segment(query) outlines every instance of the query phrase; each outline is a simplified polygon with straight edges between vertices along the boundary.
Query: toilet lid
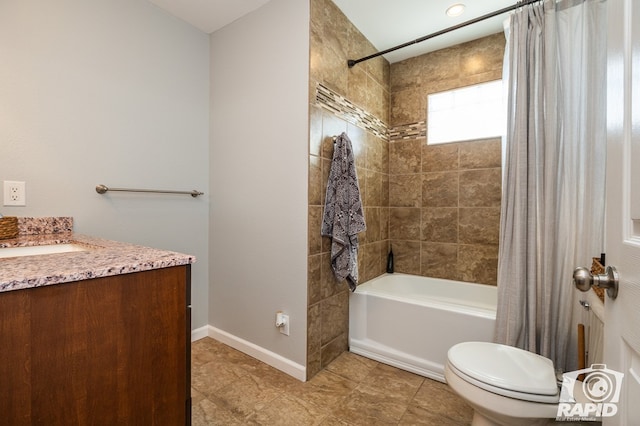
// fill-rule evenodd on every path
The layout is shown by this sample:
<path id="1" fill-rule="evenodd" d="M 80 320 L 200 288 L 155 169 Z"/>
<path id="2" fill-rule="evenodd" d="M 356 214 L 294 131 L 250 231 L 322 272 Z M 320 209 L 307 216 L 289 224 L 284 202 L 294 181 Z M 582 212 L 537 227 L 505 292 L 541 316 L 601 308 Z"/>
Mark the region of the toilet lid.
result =
<path id="1" fill-rule="evenodd" d="M 481 342 L 465 342 L 453 346 L 448 353 L 448 359 L 451 365 L 461 372 L 473 379 L 493 387 L 527 394 L 551 396 L 557 395 L 558 390 L 554 368 L 551 360 L 536 354 L 517 348 L 493 343 Z"/>

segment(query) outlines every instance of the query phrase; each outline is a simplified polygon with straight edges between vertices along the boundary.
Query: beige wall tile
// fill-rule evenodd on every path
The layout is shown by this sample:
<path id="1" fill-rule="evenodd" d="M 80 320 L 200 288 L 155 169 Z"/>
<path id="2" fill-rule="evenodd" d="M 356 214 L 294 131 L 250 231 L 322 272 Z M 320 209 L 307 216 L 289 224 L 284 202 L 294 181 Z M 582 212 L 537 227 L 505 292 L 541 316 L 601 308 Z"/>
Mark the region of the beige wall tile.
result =
<path id="1" fill-rule="evenodd" d="M 366 226 L 367 228 L 365 232 L 366 236 L 365 243 L 374 243 L 380 241 L 380 231 L 381 227 L 380 222 L 380 208 L 376 207 L 366 207 L 365 210 Z"/>
<path id="2" fill-rule="evenodd" d="M 322 180 L 322 161 L 320 157 L 313 155 L 309 155 L 309 181 L 308 196 L 310 205 L 320 205 L 322 202 L 322 191 L 323 187 Z"/>
<path id="3" fill-rule="evenodd" d="M 332 297 L 340 292 L 345 290 L 347 285 L 345 282 L 339 283 L 331 267 L 331 258 L 330 251 L 321 253 L 321 288 L 322 300 Z M 330 240 L 326 236 L 324 240 Z"/>
<path id="4" fill-rule="evenodd" d="M 322 223 L 323 207 L 319 206 L 309 206 L 308 229 L 309 250 L 308 255 L 310 256 L 315 255 L 321 253 L 322 247 L 322 242 L 321 229 Z"/>
<path id="5" fill-rule="evenodd" d="M 346 332 L 340 335 L 327 344 L 322 347 L 321 352 L 321 358 L 322 366 L 325 367 L 338 357 L 339 355 L 348 350 L 348 333 Z"/>
<path id="6" fill-rule="evenodd" d="M 322 345 L 326 345 L 335 338 L 348 331 L 348 292 L 344 290 L 333 296 L 320 301 L 321 333 L 321 337 Z"/>
<path id="7" fill-rule="evenodd" d="M 369 206 L 382 206 L 382 174 L 374 171 L 370 169 L 366 169 L 364 174 L 365 176 L 364 183 L 365 181 L 366 194 L 366 198 L 363 198 L 364 205 Z"/>
<path id="8" fill-rule="evenodd" d="M 365 130 L 350 123 L 347 123 L 347 135 L 352 144 L 353 153 L 356 166 L 359 168 L 366 168 L 367 139 L 366 132 Z M 332 144 L 333 144 L 333 139 L 331 140 Z"/>
<path id="9" fill-rule="evenodd" d="M 408 175 L 393 175 L 389 177 L 389 203 L 391 207 L 421 207 L 422 203 L 422 192 L 421 188 L 422 180 L 420 174 L 410 174 Z"/>
<path id="10" fill-rule="evenodd" d="M 319 355 L 322 344 L 322 321 L 320 313 L 320 303 L 309 304 L 308 314 L 307 337 L 307 348 L 308 354 L 317 353 Z"/>
<path id="11" fill-rule="evenodd" d="M 438 278 L 442 278 L 456 280 L 458 279 L 458 244 L 439 243 L 425 242 L 421 246 L 421 275 Z"/>
<path id="12" fill-rule="evenodd" d="M 501 167 L 502 153 L 502 141 L 500 137 L 491 139 L 465 142 L 459 144 L 460 152 L 460 169 L 498 168 Z"/>
<path id="13" fill-rule="evenodd" d="M 421 208 L 398 208 L 394 207 L 390 209 L 390 238 L 393 240 L 420 240 L 420 222 L 421 218 L 420 213 Z"/>
<path id="14" fill-rule="evenodd" d="M 333 114 L 327 111 L 323 111 L 322 138 L 322 154 L 323 158 L 332 159 L 333 155 L 333 138 L 347 131 L 348 127 L 347 122 Z"/>
<path id="15" fill-rule="evenodd" d="M 390 180 L 389 175 L 389 174 L 383 174 L 382 177 L 382 206 L 387 206 L 387 208 L 390 204 L 389 185 Z"/>
<path id="16" fill-rule="evenodd" d="M 365 282 L 378 276 L 383 273 L 381 265 L 382 242 L 375 242 L 373 243 L 362 245 L 359 253 L 359 257 L 362 257 L 364 266 L 359 270 L 360 278 L 359 276 L 360 282 Z"/>
<path id="17" fill-rule="evenodd" d="M 497 269 L 498 249 L 498 245 L 459 245 L 459 253 L 458 266 L 461 280 L 471 282 L 489 284 L 495 285 L 497 281 Z"/>
<path id="18" fill-rule="evenodd" d="M 307 380 L 309 380 L 315 376 L 322 371 L 321 350 L 319 350 L 312 352 L 308 350 L 307 353 L 307 361 L 306 370 Z"/>
<path id="19" fill-rule="evenodd" d="M 388 143 L 382 139 L 370 133 L 365 134 L 367 138 L 366 147 L 366 168 L 379 173 L 388 173 Z"/>
<path id="20" fill-rule="evenodd" d="M 459 170 L 459 154 L 460 144 L 454 144 L 429 145 L 425 144 L 422 145 L 422 172 L 433 172 Z"/>
<path id="21" fill-rule="evenodd" d="M 322 119 L 323 113 L 322 109 L 318 106 L 311 105 L 309 111 L 310 111 L 309 126 L 310 133 L 309 144 L 309 155 L 321 156 L 322 136 Z"/>
<path id="22" fill-rule="evenodd" d="M 489 283 L 497 264 L 491 255 L 499 219 L 500 191 L 500 141 L 427 147 L 424 138 L 390 143 L 367 132 L 326 110 L 314 105 L 316 83 L 321 82 L 390 125 L 410 124 L 426 120 L 426 94 L 500 78 L 504 41 L 497 35 L 390 65 L 382 58 L 362 63 L 351 69 L 346 66 L 346 60 L 366 56 L 376 50 L 330 0 L 311 0 L 310 66 L 310 91 L 311 96 L 309 153 L 309 334 L 307 365 L 308 377 L 312 376 L 347 348 L 348 318 L 343 311 L 346 305 L 332 304 L 332 300 L 348 301 L 347 285 L 336 281 L 330 266 L 330 239 L 319 237 L 315 230 L 321 217 L 333 148 L 333 137 L 346 131 L 352 141 L 368 230 L 361 235 L 359 263 L 361 282 L 384 272 L 390 240 L 393 244 L 396 271 L 466 280 L 481 279 Z M 471 213 L 479 207 L 483 207 L 481 215 Z M 324 319 L 331 321 L 325 328 Z M 482 260 L 484 269 L 477 266 Z"/>
<path id="23" fill-rule="evenodd" d="M 391 210 L 387 207 L 381 207 L 380 210 L 380 237 L 381 241 L 389 240 L 389 212 Z"/>
<path id="24" fill-rule="evenodd" d="M 424 121 L 426 116 L 427 96 L 427 92 L 413 88 L 396 92 L 391 92 L 390 97 L 390 112 L 389 121 L 392 126 L 397 126 L 422 121 Z"/>
<path id="25" fill-rule="evenodd" d="M 308 305 L 312 305 L 318 303 L 322 298 L 321 269 L 321 254 L 308 256 L 308 279 L 307 286 L 308 292 L 307 297 L 308 301 Z"/>
<path id="26" fill-rule="evenodd" d="M 460 63 L 463 75 L 470 75 L 479 74 L 494 70 L 498 70 L 502 71 L 502 63 L 503 61 L 506 42 L 503 31 L 496 34 L 482 38 L 478 40 L 461 44 Z"/>
<path id="27" fill-rule="evenodd" d="M 422 174 L 422 207 L 457 207 L 459 199 L 459 173 L 455 171 L 451 172 L 442 172 L 426 173 Z"/>
<path id="28" fill-rule="evenodd" d="M 422 208 L 422 240 L 427 242 L 450 243 L 458 243 L 458 208 Z"/>
<path id="29" fill-rule="evenodd" d="M 459 189 L 460 187 L 459 199 L 460 207 L 499 207 L 501 200 L 501 173 L 500 169 L 482 169 L 480 170 L 469 170 L 460 172 Z"/>
<path id="30" fill-rule="evenodd" d="M 420 173 L 421 169 L 421 159 L 420 142 L 416 140 L 407 140 L 389 144 L 389 171 L 390 175 L 406 174 L 411 173 Z"/>
<path id="31" fill-rule="evenodd" d="M 420 258 L 421 246 L 419 241 L 412 241 L 391 239 L 390 244 L 394 254 L 394 261 L 395 271 L 409 274 L 420 275 Z"/>
<path id="32" fill-rule="evenodd" d="M 499 241 L 500 217 L 500 207 L 491 207 L 487 208 L 459 208 L 459 242 L 462 244 L 487 244 L 498 245 Z"/>

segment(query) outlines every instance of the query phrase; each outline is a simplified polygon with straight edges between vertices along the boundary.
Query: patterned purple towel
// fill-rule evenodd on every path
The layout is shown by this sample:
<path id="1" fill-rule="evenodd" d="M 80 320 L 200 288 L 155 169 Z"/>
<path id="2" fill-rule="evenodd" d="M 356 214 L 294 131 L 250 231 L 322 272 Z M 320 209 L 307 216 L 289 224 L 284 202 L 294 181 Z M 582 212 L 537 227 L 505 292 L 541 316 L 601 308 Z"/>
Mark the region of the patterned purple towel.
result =
<path id="1" fill-rule="evenodd" d="M 358 248 L 358 233 L 366 230 L 365 221 L 351 142 L 346 133 L 342 133 L 336 140 L 327 187 L 324 213 L 321 234 L 332 238 L 331 255 L 331 264 L 336 278 L 341 282 L 346 279 L 351 290 L 355 291 L 358 280 L 358 264 L 357 260 Z"/>

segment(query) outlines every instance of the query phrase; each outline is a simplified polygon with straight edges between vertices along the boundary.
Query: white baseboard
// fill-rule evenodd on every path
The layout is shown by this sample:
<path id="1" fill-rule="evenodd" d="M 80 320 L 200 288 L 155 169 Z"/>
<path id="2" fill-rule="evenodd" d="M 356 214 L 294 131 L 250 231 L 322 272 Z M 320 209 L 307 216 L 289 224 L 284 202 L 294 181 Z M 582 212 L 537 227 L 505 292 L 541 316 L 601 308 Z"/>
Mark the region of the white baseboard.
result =
<path id="1" fill-rule="evenodd" d="M 203 338 L 209 336 L 209 326 L 207 325 L 191 331 L 191 342 L 194 342 Z"/>
<path id="2" fill-rule="evenodd" d="M 192 342 L 206 337 L 210 337 L 236 349 L 265 363 L 301 381 L 306 381 L 306 367 L 290 360 L 278 354 L 224 331 L 208 325 L 192 331 Z"/>

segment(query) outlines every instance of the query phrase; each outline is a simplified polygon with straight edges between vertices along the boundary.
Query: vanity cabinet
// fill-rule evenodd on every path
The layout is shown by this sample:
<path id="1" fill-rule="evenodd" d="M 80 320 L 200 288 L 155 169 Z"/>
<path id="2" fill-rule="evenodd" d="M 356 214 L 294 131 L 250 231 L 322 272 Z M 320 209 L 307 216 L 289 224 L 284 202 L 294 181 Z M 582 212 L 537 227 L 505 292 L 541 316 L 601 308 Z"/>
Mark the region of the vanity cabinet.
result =
<path id="1" fill-rule="evenodd" d="M 190 264 L 21 290 L 0 292 L 0 425 L 146 425 L 190 425 L 191 410 L 190 389 Z"/>

